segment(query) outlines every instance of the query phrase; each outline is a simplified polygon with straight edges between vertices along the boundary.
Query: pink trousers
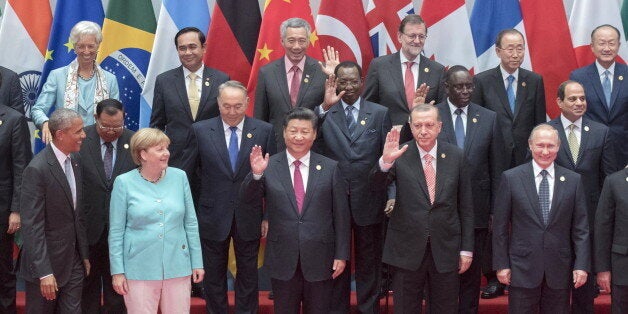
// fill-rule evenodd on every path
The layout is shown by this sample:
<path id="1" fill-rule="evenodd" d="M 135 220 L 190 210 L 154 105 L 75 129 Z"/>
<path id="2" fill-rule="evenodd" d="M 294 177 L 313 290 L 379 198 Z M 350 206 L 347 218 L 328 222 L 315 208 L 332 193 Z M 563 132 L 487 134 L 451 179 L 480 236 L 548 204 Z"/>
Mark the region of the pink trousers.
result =
<path id="1" fill-rule="evenodd" d="M 124 297 L 125 304 L 129 314 L 156 314 L 159 308 L 162 314 L 186 314 L 190 312 L 190 301 L 191 285 L 190 276 L 161 280 L 127 280 L 129 291 Z"/>

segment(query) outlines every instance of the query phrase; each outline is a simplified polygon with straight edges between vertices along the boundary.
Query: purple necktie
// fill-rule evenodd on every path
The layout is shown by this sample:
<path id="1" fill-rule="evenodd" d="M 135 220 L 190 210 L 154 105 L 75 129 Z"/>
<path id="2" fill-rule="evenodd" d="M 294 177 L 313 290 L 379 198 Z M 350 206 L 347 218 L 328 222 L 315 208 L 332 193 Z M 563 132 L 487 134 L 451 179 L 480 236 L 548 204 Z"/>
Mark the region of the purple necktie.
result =
<path id="1" fill-rule="evenodd" d="M 302 212 L 303 205 L 304 197 L 305 196 L 303 180 L 300 169 L 301 161 L 296 160 L 293 162 L 294 168 L 294 186 L 295 196 L 297 203 L 298 210 L 299 216 Z"/>

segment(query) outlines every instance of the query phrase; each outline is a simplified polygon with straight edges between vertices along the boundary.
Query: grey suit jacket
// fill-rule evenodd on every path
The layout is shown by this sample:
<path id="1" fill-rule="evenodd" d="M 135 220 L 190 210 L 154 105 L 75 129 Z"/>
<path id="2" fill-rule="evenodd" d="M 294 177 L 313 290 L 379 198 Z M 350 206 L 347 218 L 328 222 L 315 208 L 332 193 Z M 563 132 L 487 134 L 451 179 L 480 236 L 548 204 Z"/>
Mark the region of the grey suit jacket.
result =
<path id="1" fill-rule="evenodd" d="M 100 137 L 97 132 L 96 125 L 92 125 L 85 128 L 86 137 L 82 143 L 80 152 L 82 164 L 81 165 L 83 176 L 89 179 L 83 180 L 83 190 L 89 196 L 84 199 L 83 206 L 86 222 L 86 230 L 90 246 L 96 244 L 99 240 L 109 221 L 109 204 L 114 181 L 116 177 L 137 167 L 132 160 L 129 144 L 132 136 L 135 132 L 125 129 L 117 142 L 115 162 L 110 181 L 106 177 L 101 151 Z"/>
<path id="2" fill-rule="evenodd" d="M 514 114 L 510 108 L 501 72 L 499 66 L 477 74 L 474 78 L 475 88 L 471 101 L 495 112 L 504 138 L 506 153 L 505 157 L 507 166 L 512 167 L 522 164 L 526 161 L 526 155 L 528 151 L 528 138 L 532 130 L 536 125 L 546 122 L 546 109 L 544 83 L 540 75 L 522 68 L 519 68 Z"/>
<path id="3" fill-rule="evenodd" d="M 277 151 L 285 150 L 285 143 L 283 137 L 283 120 L 287 112 L 292 108 L 286 76 L 284 56 L 264 66 L 259 70 L 257 83 L 255 93 L 255 98 L 254 117 L 272 124 L 274 128 Z M 323 103 L 324 95 L 324 85 L 327 77 L 322 71 L 316 59 L 307 56 L 305 62 L 303 73 L 296 105 L 298 107 L 305 107 L 314 110 L 315 107 Z"/>
<path id="4" fill-rule="evenodd" d="M 4 67 L 0 66 L 0 104 L 3 104 L 12 108 L 23 114 L 25 113 L 21 85 L 19 77 L 16 73 L 11 70 Z"/>
<path id="5" fill-rule="evenodd" d="M 179 66 L 161 74 L 156 78 L 150 126 L 164 131 L 171 141 L 169 148 L 171 154 L 169 162 L 169 166 L 181 167 L 181 160 L 183 151 L 187 143 L 185 142 L 191 130 L 191 126 L 194 122 L 209 119 L 220 115 L 217 103 L 218 89 L 219 85 L 229 80 L 229 75 L 212 68 L 204 67 L 202 82 L 202 91 L 196 119 L 193 119 L 188 99 L 183 67 Z"/>
<path id="6" fill-rule="evenodd" d="M 301 215 L 298 211 L 286 153 L 284 151 L 270 157 L 267 169 L 260 180 L 255 180 L 250 172 L 243 182 L 242 191 L 245 203 L 257 203 L 264 197 L 269 224 L 265 256 L 265 263 L 269 268 L 269 274 L 273 279 L 288 280 L 294 276 L 298 261 L 305 280 L 311 282 L 331 279 L 333 260 L 350 260 L 350 219 L 346 191 L 343 180 L 336 162 L 330 159 L 312 152 L 310 157 L 309 176 Z"/>
<path id="7" fill-rule="evenodd" d="M 20 253 L 18 274 L 25 280 L 32 282 L 38 282 L 41 277 L 50 274 L 54 274 L 57 284 L 62 287 L 69 281 L 77 251 L 81 260 L 88 259 L 88 244 L 84 226 L 83 207 L 82 175 L 80 165 L 80 158 L 76 155 L 72 157 L 72 163 L 76 184 L 76 195 L 77 203 L 74 208 L 70 187 L 62 167 L 55 156 L 52 148 L 49 144 L 45 149 L 35 156 L 24 171 L 21 195 L 21 217 L 23 237 L 23 246 Z"/>
<path id="8" fill-rule="evenodd" d="M 496 200 L 493 227 L 493 265 L 496 270 L 511 269 L 511 286 L 523 288 L 535 288 L 542 284 L 544 278 L 551 289 L 568 289 L 572 284 L 572 270 L 590 271 L 591 249 L 585 197 L 580 175 L 555 164 L 555 177 L 552 202 L 547 227 L 543 222 L 534 177 L 532 161 L 503 172 Z"/>
<path id="9" fill-rule="evenodd" d="M 469 103 L 467 111 L 467 118 L 464 151 L 465 158 L 469 165 L 470 182 L 473 194 L 474 222 L 476 228 L 488 228 L 490 215 L 493 211 L 494 201 L 499 184 L 499 179 L 503 171 L 507 169 L 504 160 L 504 149 L 503 138 L 499 133 L 499 127 L 495 113 L 474 103 Z M 441 141 L 456 145 L 456 138 L 452 113 L 446 101 L 437 105 L 442 121 L 442 128 L 438 138 Z"/>

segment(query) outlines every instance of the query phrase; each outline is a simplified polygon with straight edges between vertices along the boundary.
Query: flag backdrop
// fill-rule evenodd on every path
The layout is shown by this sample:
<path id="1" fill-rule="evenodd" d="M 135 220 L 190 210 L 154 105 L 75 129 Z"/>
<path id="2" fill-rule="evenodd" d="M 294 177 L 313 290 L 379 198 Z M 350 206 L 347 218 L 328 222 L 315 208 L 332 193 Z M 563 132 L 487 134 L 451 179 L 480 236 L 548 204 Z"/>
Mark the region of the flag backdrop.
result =
<path id="1" fill-rule="evenodd" d="M 406 15 L 416 13 L 411 0 L 368 0 L 366 11 L 366 16 L 369 28 L 369 34 L 371 41 L 374 57 L 396 52 L 399 48 L 400 44 L 397 39 L 397 33 L 400 22 Z"/>

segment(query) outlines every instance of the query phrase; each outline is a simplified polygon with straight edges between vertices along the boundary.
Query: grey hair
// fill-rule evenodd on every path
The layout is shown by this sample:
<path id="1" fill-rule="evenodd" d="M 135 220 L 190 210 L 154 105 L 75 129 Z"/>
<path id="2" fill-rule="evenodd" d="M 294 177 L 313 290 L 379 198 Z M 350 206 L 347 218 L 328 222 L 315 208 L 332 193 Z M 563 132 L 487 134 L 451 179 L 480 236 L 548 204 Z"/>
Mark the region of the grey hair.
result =
<path id="1" fill-rule="evenodd" d="M 422 103 L 424 104 L 419 104 L 413 107 L 408 118 L 408 123 L 412 124 L 412 112 L 422 112 L 435 111 L 436 115 L 437 121 L 441 121 L 440 113 L 436 106 L 429 104 L 428 104 Z"/>
<path id="2" fill-rule="evenodd" d="M 248 93 L 247 88 L 240 82 L 235 80 L 231 80 L 223 83 L 219 85 L 218 89 L 219 93 L 219 98 L 222 94 L 222 91 L 226 88 L 233 88 L 241 90 L 245 96 L 246 97 Z"/>
<path id="3" fill-rule="evenodd" d="M 74 25 L 70 32 L 70 42 L 75 45 L 82 37 L 87 35 L 91 35 L 95 36 L 97 44 L 101 43 L 103 38 L 101 29 L 99 25 L 93 22 L 89 21 L 81 21 Z"/>
<path id="4" fill-rule="evenodd" d="M 77 118 L 82 119 L 80 115 L 75 111 L 71 109 L 65 108 L 58 108 L 52 113 L 48 122 L 48 127 L 51 134 L 54 139 L 55 137 L 55 133 L 59 130 L 63 130 L 71 126 L 73 121 Z"/>
<path id="5" fill-rule="evenodd" d="M 289 28 L 305 28 L 307 37 L 309 38 L 311 34 L 311 28 L 308 22 L 303 19 L 299 18 L 291 18 L 286 20 L 281 24 L 280 29 L 280 35 L 282 40 L 286 38 L 287 30 Z"/>
<path id="6" fill-rule="evenodd" d="M 560 145 L 560 137 L 558 132 L 556 128 L 551 125 L 547 123 L 541 123 L 533 128 L 528 139 L 528 142 L 531 143 L 536 133 L 542 131 L 548 131 L 553 132 L 557 140 L 558 145 Z"/>

